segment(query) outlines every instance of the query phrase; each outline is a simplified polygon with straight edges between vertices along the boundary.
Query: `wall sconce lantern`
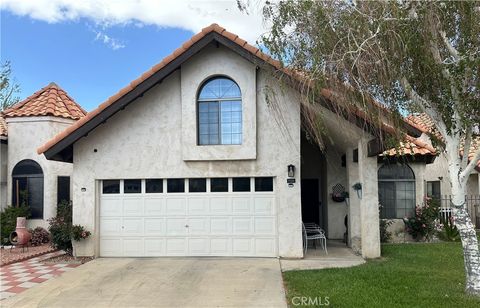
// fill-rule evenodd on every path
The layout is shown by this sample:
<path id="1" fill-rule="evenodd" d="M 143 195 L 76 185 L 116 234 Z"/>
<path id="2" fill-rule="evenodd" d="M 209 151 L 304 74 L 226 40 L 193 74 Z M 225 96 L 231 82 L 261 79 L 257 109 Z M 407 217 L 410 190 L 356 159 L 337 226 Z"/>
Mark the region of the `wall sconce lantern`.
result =
<path id="1" fill-rule="evenodd" d="M 289 165 L 288 166 L 288 177 L 293 178 L 295 177 L 295 166 L 291 164 Z"/>
<path id="2" fill-rule="evenodd" d="M 356 183 L 351 187 L 356 191 L 356 192 L 359 199 L 362 199 L 362 184 L 358 182 Z"/>

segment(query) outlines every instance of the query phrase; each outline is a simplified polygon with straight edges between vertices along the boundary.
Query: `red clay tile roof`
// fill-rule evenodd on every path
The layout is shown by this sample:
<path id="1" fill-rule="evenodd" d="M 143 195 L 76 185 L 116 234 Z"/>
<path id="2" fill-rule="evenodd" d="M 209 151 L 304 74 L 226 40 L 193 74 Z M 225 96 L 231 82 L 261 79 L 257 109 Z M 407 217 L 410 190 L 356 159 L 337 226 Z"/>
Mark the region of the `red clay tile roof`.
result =
<path id="1" fill-rule="evenodd" d="M 3 112 L 5 117 L 43 116 L 53 116 L 73 119 L 77 120 L 85 116 L 88 113 L 79 105 L 62 89 L 56 84 L 52 82 L 48 85 L 27 98 L 8 109 Z"/>
<path id="2" fill-rule="evenodd" d="M 249 52 L 295 80 L 301 81 L 305 81 L 305 76 L 299 72 L 286 68 L 278 61 L 272 58 L 255 47 L 249 44 L 237 35 L 227 31 L 217 24 L 212 24 L 195 35 L 172 53 L 150 69 L 114 95 L 109 98 L 92 111 L 49 141 L 37 149 L 38 154 L 42 154 L 48 150 L 101 113 L 105 109 L 136 88 L 140 84 L 156 73 L 184 53 L 197 42 L 210 33 L 214 32 L 237 44 Z M 358 110 L 353 110 L 354 114 L 368 121 L 368 116 L 364 111 Z M 332 97 L 332 93 L 327 89 L 321 93 L 328 99 Z M 395 131 L 395 129 L 387 125 L 381 127 L 387 132 Z"/>
<path id="3" fill-rule="evenodd" d="M 384 152 L 382 155 L 390 156 L 403 155 L 436 155 L 437 151 L 430 145 L 418 139 L 407 135 L 404 142 L 400 142 L 399 147 L 390 149 Z"/>
<path id="4" fill-rule="evenodd" d="M 428 115 L 424 113 L 414 114 L 408 116 L 407 119 L 412 122 L 416 124 L 418 128 L 422 130 L 423 133 L 434 134 L 437 138 L 442 139 L 440 134 L 436 130 L 434 122 Z M 469 153 L 468 156 L 470 162 L 476 152 L 480 147 L 480 136 L 473 136 Z M 463 157 L 463 144 L 461 147 L 460 153 Z M 480 170 L 480 160 L 477 164 L 477 170 Z"/>
<path id="5" fill-rule="evenodd" d="M 6 138 L 7 134 L 8 136 L 7 125 L 3 116 L 3 115 L 0 114 L 0 136 L 5 136 Z"/>

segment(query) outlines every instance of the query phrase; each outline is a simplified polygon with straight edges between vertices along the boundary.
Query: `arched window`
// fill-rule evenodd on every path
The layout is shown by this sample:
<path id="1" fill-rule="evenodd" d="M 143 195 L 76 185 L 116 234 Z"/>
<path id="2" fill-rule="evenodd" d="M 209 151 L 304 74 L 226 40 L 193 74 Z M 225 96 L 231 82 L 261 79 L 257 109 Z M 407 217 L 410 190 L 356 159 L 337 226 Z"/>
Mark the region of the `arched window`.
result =
<path id="1" fill-rule="evenodd" d="M 239 86 L 231 79 L 224 77 L 215 77 L 206 81 L 199 90 L 197 99 L 198 103 L 197 109 L 198 111 L 198 145 L 238 145 L 242 143 L 242 111 L 241 92 Z"/>
<path id="2" fill-rule="evenodd" d="M 381 206 L 380 217 L 388 219 L 409 217 L 414 216 L 416 199 L 415 198 L 415 178 L 414 173 L 408 165 L 404 164 L 384 164 L 378 171 L 378 181 L 379 201 Z"/>
<path id="3" fill-rule="evenodd" d="M 22 160 L 13 168 L 12 175 L 12 205 L 17 207 L 21 205 L 29 206 L 30 210 L 30 218 L 37 219 L 43 219 L 43 199 L 44 175 L 41 166 L 36 162 L 32 160 Z"/>

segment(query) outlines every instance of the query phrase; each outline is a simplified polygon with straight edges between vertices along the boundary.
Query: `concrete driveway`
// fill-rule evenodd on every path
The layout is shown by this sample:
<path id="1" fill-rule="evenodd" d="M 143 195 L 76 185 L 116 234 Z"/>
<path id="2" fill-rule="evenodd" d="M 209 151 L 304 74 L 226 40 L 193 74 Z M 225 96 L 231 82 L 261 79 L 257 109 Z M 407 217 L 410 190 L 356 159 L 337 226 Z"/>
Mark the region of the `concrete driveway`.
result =
<path id="1" fill-rule="evenodd" d="M 125 258 L 101 258 L 90 262 L 47 282 L 1 302 L 1 307 L 286 307 L 286 303 L 279 261 L 275 259 L 249 258 L 143 258 L 139 259 Z"/>

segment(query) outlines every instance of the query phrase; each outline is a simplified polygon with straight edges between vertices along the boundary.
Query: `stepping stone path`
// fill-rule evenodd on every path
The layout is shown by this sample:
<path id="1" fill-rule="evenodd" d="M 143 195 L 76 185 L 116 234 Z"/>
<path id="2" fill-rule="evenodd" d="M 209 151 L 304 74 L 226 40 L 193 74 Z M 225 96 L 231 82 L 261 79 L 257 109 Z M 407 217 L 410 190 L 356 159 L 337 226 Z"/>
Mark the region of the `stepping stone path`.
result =
<path id="1" fill-rule="evenodd" d="M 50 253 L 24 261 L 0 267 L 0 300 L 2 300 L 22 292 L 43 282 L 61 275 L 67 271 L 79 266 L 81 264 L 58 264 L 46 265 L 41 262 L 45 260 L 65 253 L 61 251 L 55 251 L 57 252 Z"/>

